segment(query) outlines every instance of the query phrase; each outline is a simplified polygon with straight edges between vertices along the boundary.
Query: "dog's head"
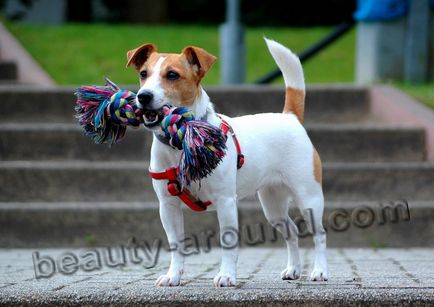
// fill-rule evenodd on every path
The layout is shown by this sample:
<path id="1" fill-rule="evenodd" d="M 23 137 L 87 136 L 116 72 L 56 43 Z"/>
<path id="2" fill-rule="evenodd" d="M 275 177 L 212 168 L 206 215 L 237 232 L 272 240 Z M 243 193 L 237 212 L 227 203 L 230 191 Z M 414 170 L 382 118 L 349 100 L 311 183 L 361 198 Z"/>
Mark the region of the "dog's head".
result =
<path id="1" fill-rule="evenodd" d="M 210 54 L 202 48 L 191 46 L 184 48 L 180 54 L 176 54 L 158 53 L 156 47 L 152 44 L 144 44 L 137 48 L 127 52 L 127 66 L 134 66 L 139 75 L 140 81 L 140 90 L 138 91 L 136 101 L 137 107 L 144 110 L 144 118 L 145 126 L 151 129 L 157 126 L 161 121 L 163 117 L 161 111 L 162 107 L 166 105 L 190 107 L 194 112 L 196 104 L 200 103 L 200 98 L 202 90 L 200 83 L 202 79 L 215 61 L 216 57 Z"/>

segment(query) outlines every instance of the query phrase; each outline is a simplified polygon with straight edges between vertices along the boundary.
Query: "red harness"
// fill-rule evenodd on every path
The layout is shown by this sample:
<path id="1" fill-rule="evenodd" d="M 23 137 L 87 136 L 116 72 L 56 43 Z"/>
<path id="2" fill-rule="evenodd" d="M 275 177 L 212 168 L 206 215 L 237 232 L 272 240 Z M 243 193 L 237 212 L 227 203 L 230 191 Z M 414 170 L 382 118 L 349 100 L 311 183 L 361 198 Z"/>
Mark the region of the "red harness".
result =
<path id="1" fill-rule="evenodd" d="M 181 191 L 181 186 L 178 180 L 178 174 L 179 170 L 178 167 L 167 168 L 164 172 L 153 172 L 149 171 L 150 177 L 156 180 L 168 180 L 167 189 L 170 195 L 179 197 L 188 207 L 194 211 L 205 211 L 209 205 L 213 203 L 210 201 L 206 201 L 204 202 L 196 198 L 192 195 L 188 189 L 184 188 Z M 244 163 L 244 156 L 241 152 L 241 147 L 232 127 L 222 118 L 220 128 L 223 132 L 226 137 L 229 131 L 235 144 L 238 155 L 237 160 L 237 168 L 240 169 Z"/>

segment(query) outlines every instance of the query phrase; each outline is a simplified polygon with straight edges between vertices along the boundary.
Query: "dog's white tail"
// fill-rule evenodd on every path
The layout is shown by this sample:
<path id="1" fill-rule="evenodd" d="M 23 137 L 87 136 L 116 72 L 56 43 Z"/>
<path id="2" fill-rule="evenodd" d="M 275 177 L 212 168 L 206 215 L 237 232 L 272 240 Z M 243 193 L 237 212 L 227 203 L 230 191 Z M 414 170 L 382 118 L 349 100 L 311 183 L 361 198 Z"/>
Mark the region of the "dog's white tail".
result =
<path id="1" fill-rule="evenodd" d="M 285 105 L 284 106 L 283 113 L 293 112 L 302 124 L 304 117 L 305 87 L 303 70 L 299 58 L 287 48 L 275 41 L 264 38 L 271 54 L 283 75 L 286 87 Z"/>

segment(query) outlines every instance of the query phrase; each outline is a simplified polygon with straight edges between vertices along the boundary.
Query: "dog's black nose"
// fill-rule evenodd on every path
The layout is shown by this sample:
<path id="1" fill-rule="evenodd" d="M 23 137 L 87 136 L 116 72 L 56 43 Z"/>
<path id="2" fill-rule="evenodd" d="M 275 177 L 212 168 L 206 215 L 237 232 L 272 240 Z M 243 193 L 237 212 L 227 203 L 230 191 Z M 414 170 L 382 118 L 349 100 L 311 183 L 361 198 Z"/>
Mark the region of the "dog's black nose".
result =
<path id="1" fill-rule="evenodd" d="M 137 96 L 138 102 L 143 106 L 145 106 L 149 104 L 152 100 L 154 96 L 152 92 L 148 91 L 141 91 Z"/>

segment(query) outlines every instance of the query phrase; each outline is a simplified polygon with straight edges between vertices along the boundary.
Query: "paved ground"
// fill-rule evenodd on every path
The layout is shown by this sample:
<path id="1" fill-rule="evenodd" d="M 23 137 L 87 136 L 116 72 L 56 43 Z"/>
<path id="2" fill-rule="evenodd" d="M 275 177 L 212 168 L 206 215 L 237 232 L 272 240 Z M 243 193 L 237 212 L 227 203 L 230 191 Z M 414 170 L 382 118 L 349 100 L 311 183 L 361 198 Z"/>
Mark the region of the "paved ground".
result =
<path id="1" fill-rule="evenodd" d="M 101 256 L 102 269 L 87 273 L 81 268 L 70 276 L 56 272 L 52 277 L 36 279 L 32 257 L 33 250 L 23 249 L 0 249 L 0 305 L 82 305 L 137 304 L 152 303 L 158 305 L 192 303 L 199 305 L 220 305 L 226 303 L 233 305 L 248 305 L 270 303 L 277 305 L 297 305 L 308 306 L 320 303 L 324 305 L 342 306 L 375 305 L 389 306 L 404 305 L 434 305 L 434 249 L 329 249 L 329 282 L 314 283 L 307 280 L 312 258 L 312 249 L 302 249 L 302 255 L 304 266 L 301 279 L 297 281 L 282 281 L 278 273 L 284 268 L 286 253 L 285 249 L 261 248 L 245 248 L 241 250 L 239 262 L 238 287 L 230 289 L 214 289 L 211 280 L 218 270 L 219 251 L 214 248 L 211 252 L 187 257 L 186 264 L 186 273 L 180 288 L 155 288 L 153 284 L 156 278 L 167 269 L 169 258 L 167 252 L 161 252 L 157 265 L 152 268 L 145 268 L 145 260 L 139 265 L 132 264 L 130 254 L 126 253 L 126 264 L 122 267 L 108 268 L 106 262 L 107 248 L 97 248 L 92 252 Z M 77 256 L 80 265 L 90 264 L 90 258 L 85 258 L 84 252 L 89 250 L 69 249 L 39 249 L 39 259 L 49 256 L 58 262 L 62 253 L 69 252 Z M 121 247 L 112 247 L 113 260 L 117 260 L 116 253 L 121 251 Z M 42 266 L 43 271 L 48 273 L 47 266 Z"/>

